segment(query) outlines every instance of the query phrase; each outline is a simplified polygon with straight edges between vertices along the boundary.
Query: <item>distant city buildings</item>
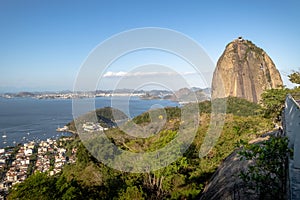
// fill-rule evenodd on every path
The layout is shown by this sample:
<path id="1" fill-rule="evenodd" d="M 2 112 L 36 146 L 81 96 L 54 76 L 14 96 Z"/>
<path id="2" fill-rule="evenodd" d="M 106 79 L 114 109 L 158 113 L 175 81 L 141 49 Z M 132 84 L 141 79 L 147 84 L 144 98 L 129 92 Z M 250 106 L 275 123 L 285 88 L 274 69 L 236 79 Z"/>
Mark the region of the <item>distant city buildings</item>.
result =
<path id="1" fill-rule="evenodd" d="M 0 94 L 0 97 L 4 98 L 8 98 L 8 99 L 17 97 L 26 98 L 47 99 L 63 99 L 84 98 L 89 98 L 102 97 L 123 96 L 141 96 L 145 95 L 145 92 L 143 91 L 97 91 L 95 92 L 59 92 L 47 93 L 49 92 L 41 93 L 30 93 L 30 95 L 27 95 L 29 94 L 24 92 L 22 93 L 12 93 Z"/>

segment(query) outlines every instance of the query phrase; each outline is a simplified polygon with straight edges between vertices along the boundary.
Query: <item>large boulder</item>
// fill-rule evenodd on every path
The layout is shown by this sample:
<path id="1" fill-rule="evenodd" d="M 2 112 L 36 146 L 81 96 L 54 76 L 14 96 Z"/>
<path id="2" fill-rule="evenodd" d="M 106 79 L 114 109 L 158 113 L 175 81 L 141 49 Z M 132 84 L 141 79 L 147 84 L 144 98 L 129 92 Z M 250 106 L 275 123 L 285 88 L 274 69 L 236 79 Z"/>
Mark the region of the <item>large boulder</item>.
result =
<path id="1" fill-rule="evenodd" d="M 226 47 L 223 53 L 219 59 L 213 76 L 212 87 L 212 98 L 221 98 L 231 96 L 243 98 L 256 103 L 260 101 L 262 92 L 267 89 L 282 87 L 283 83 L 279 72 L 276 68 L 274 63 L 264 50 L 258 47 L 249 40 L 245 40 L 240 37 L 239 38 L 229 43 Z"/>

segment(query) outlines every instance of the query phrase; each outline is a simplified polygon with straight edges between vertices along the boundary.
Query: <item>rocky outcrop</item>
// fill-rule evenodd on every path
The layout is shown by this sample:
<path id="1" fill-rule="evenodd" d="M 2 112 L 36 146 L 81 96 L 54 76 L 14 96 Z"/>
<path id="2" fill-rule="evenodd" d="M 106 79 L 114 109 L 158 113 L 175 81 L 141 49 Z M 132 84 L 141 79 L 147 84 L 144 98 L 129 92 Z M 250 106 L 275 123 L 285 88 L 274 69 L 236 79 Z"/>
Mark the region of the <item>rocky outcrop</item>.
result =
<path id="1" fill-rule="evenodd" d="M 248 189 L 246 184 L 240 179 L 239 175 L 241 171 L 246 170 L 250 163 L 250 162 L 245 160 L 241 160 L 239 154 L 238 156 L 237 151 L 235 151 L 225 159 L 223 164 L 216 171 L 209 182 L 206 186 L 201 196 L 200 200 L 216 200 L 229 199 L 227 200 L 241 199 L 254 200 L 259 199 L 257 194 L 255 192 Z"/>
<path id="2" fill-rule="evenodd" d="M 245 40 L 240 37 L 227 45 L 222 55 L 219 59 L 213 76 L 212 89 L 212 98 L 221 98 L 231 96 L 243 98 L 256 103 L 260 101 L 262 92 L 267 89 L 277 88 L 283 85 L 281 77 L 273 62 L 266 52 L 252 43 L 251 41 Z"/>
<path id="3" fill-rule="evenodd" d="M 254 190 L 249 188 L 249 185 L 241 179 L 239 175 L 240 175 L 242 171 L 248 170 L 249 166 L 253 164 L 252 160 L 241 159 L 241 156 L 237 153 L 242 149 L 238 149 L 228 156 L 219 167 L 211 178 L 211 179 L 202 192 L 200 200 L 214 200 L 233 199 L 231 200 L 239 199 L 244 200 L 242 199 L 253 200 L 260 199 L 258 192 Z M 260 137 L 250 141 L 249 144 L 258 144 L 262 142 L 270 139 L 270 136 L 282 137 L 282 131 L 278 129 L 272 132 L 266 133 Z"/>

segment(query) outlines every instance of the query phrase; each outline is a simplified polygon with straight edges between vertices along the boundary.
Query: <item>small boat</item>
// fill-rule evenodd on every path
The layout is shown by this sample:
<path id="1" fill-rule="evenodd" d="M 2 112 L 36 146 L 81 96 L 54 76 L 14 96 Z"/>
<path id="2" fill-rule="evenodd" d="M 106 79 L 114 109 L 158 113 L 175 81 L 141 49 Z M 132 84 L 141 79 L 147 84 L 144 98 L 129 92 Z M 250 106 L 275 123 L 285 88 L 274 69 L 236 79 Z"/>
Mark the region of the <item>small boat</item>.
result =
<path id="1" fill-rule="evenodd" d="M 5 130 L 2 136 L 4 138 L 8 137 L 7 136 L 5 132 Z"/>

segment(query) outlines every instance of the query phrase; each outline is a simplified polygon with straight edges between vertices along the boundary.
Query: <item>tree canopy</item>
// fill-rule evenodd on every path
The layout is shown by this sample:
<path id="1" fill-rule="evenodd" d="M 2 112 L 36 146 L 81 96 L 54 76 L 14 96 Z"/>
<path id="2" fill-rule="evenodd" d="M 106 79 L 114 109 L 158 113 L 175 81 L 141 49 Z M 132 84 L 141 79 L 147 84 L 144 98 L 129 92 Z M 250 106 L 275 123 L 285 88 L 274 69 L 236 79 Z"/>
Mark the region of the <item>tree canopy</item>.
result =
<path id="1" fill-rule="evenodd" d="M 288 75 L 289 79 L 292 83 L 299 84 L 300 84 L 300 72 L 298 71 L 294 71 L 292 74 Z"/>

